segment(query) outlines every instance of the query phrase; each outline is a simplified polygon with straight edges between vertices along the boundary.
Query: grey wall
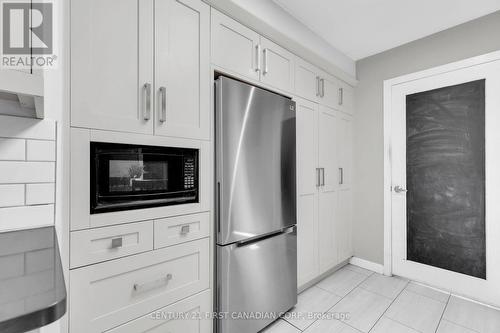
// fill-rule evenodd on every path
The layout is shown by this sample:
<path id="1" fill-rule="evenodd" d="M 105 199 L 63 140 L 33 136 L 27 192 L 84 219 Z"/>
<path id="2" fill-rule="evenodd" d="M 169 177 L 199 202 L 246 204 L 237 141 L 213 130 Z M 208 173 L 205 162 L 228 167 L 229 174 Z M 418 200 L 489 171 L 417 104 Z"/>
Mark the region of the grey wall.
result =
<path id="1" fill-rule="evenodd" d="M 393 49 L 358 61 L 356 67 L 359 84 L 356 89 L 356 116 L 354 126 L 355 139 L 354 146 L 354 170 L 356 183 L 354 196 L 353 235 L 354 253 L 357 257 L 378 263 L 383 264 L 384 237 L 383 204 L 383 81 L 392 78 L 494 51 L 500 50 L 500 11 Z"/>

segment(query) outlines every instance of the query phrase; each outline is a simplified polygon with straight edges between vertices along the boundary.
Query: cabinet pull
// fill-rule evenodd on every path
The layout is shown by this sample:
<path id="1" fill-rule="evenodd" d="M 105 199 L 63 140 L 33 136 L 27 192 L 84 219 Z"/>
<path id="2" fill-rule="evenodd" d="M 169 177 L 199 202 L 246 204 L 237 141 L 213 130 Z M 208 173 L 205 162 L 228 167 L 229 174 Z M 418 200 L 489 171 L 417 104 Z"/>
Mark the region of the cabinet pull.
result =
<path id="1" fill-rule="evenodd" d="M 338 95 L 338 103 L 339 105 L 343 105 L 343 88 L 339 88 Z"/>
<path id="2" fill-rule="evenodd" d="M 325 170 L 324 168 L 320 168 L 321 172 L 321 186 L 324 186 L 325 184 Z"/>
<path id="3" fill-rule="evenodd" d="M 322 77 L 320 81 L 321 83 L 321 97 L 324 97 L 324 80 Z"/>
<path id="4" fill-rule="evenodd" d="M 114 249 L 119 248 L 123 246 L 123 238 L 121 237 L 117 238 L 113 238 L 111 241 L 111 249 Z"/>
<path id="5" fill-rule="evenodd" d="M 339 168 L 339 183 L 340 185 L 344 184 L 344 175 L 343 168 Z"/>
<path id="6" fill-rule="evenodd" d="M 133 290 L 137 292 L 148 290 L 161 287 L 163 285 L 168 283 L 173 278 L 172 274 L 166 274 L 164 277 L 154 281 L 142 284 L 136 283 L 133 286 Z"/>
<path id="7" fill-rule="evenodd" d="M 257 45 L 256 46 L 256 67 L 255 71 L 258 72 L 261 70 L 261 59 L 260 55 L 261 51 L 261 45 L 259 44 Z"/>
<path id="8" fill-rule="evenodd" d="M 160 87 L 159 90 L 160 94 L 159 98 L 160 97 L 159 117 L 159 121 L 162 123 L 166 122 L 166 87 Z"/>
<path id="9" fill-rule="evenodd" d="M 321 168 L 316 168 L 316 187 L 319 187 L 321 184 L 320 169 Z"/>
<path id="10" fill-rule="evenodd" d="M 316 76 L 316 96 L 319 97 L 320 95 L 320 80 L 319 76 Z"/>
<path id="11" fill-rule="evenodd" d="M 182 235 L 187 235 L 190 231 L 190 227 L 189 225 L 185 225 L 181 227 L 180 235 L 181 234 Z"/>
<path id="12" fill-rule="evenodd" d="M 264 67 L 263 72 L 264 75 L 268 73 L 269 72 L 268 65 L 268 49 L 266 48 L 264 48 L 263 52 L 264 60 L 263 58 L 264 63 Z"/>
<path id="13" fill-rule="evenodd" d="M 144 92 L 143 99 L 143 119 L 146 121 L 150 120 L 151 114 L 151 84 L 146 82 L 143 86 L 143 94 Z"/>

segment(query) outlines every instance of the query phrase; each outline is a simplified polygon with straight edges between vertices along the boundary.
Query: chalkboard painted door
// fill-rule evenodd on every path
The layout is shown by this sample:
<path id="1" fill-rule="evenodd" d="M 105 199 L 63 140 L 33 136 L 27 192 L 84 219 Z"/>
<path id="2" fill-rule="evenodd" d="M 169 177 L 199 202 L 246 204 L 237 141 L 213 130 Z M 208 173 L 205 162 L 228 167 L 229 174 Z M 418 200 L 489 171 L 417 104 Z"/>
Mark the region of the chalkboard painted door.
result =
<path id="1" fill-rule="evenodd" d="M 392 214 L 392 268 L 394 274 L 446 289 L 491 304 L 500 306 L 500 93 L 500 61 L 465 68 L 392 86 L 391 118 Z"/>

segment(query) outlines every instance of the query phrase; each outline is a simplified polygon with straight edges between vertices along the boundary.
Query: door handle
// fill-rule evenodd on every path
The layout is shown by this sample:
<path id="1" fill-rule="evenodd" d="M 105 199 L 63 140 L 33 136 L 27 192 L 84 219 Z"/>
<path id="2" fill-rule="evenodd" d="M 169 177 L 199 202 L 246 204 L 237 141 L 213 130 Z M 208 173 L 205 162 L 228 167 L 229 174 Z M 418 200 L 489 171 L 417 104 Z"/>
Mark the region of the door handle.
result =
<path id="1" fill-rule="evenodd" d="M 263 52 L 264 60 L 263 58 L 264 64 L 263 68 L 264 66 L 263 73 L 264 75 L 268 73 L 269 72 L 268 65 L 268 49 L 266 48 L 264 48 Z"/>
<path id="2" fill-rule="evenodd" d="M 399 185 L 398 185 L 394 187 L 394 192 L 397 193 L 406 193 L 407 191 L 406 189 Z"/>
<path id="3" fill-rule="evenodd" d="M 321 185 L 320 169 L 320 168 L 316 168 L 316 187 L 322 186 Z"/>
<path id="4" fill-rule="evenodd" d="M 144 92 L 143 99 L 143 119 L 146 121 L 150 120 L 151 114 L 151 84 L 146 82 L 143 86 L 143 94 Z"/>
<path id="5" fill-rule="evenodd" d="M 342 167 L 340 168 L 339 169 L 339 183 L 340 185 L 344 184 L 344 172 Z"/>
<path id="6" fill-rule="evenodd" d="M 162 123 L 166 122 L 166 87 L 161 87 L 159 88 L 160 96 L 159 95 L 160 99 L 159 117 L 159 121 Z"/>
<path id="7" fill-rule="evenodd" d="M 338 103 L 339 105 L 343 105 L 343 88 L 339 88 L 338 95 Z"/>
<path id="8" fill-rule="evenodd" d="M 259 44 L 257 45 L 256 46 L 256 67 L 255 71 L 258 72 L 261 70 L 261 59 L 260 55 L 261 45 Z"/>
<path id="9" fill-rule="evenodd" d="M 316 96 L 319 97 L 320 95 L 320 77 L 318 76 L 316 76 Z"/>
<path id="10" fill-rule="evenodd" d="M 324 186 L 325 184 L 325 170 L 324 168 L 320 168 L 321 172 L 321 186 Z"/>
<path id="11" fill-rule="evenodd" d="M 324 97 L 324 78 L 321 78 L 321 97 Z"/>

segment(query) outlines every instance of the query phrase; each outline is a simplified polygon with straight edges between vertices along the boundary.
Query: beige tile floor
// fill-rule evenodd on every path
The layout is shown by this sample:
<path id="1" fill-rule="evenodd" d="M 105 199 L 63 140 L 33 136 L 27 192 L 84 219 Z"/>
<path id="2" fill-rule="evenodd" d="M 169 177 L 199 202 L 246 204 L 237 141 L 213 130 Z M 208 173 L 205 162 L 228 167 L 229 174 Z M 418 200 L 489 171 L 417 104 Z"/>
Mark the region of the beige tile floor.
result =
<path id="1" fill-rule="evenodd" d="M 347 265 L 341 269 L 300 294 L 297 306 L 287 315 L 260 333 L 424 333 L 500 333 L 500 311 L 441 292 L 398 277 L 388 277 L 351 265 Z"/>

